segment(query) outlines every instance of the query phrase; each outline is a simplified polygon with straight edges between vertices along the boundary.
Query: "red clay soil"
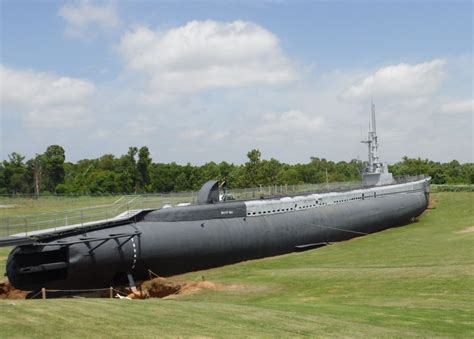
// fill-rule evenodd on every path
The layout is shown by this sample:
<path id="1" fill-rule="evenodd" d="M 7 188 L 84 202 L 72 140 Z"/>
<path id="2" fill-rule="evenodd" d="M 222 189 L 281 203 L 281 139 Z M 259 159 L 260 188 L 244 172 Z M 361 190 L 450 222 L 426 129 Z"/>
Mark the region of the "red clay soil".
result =
<path id="1" fill-rule="evenodd" d="M 25 299 L 29 292 L 16 289 L 8 282 L 3 282 L 5 283 L 0 283 L 0 299 Z"/>
<path id="2" fill-rule="evenodd" d="M 223 285 L 207 281 L 183 282 L 179 282 L 163 278 L 160 277 L 143 282 L 139 287 L 138 292 L 130 293 L 127 297 L 131 299 L 163 298 L 167 297 L 170 298 L 197 293 L 203 290 L 212 290 L 219 291 L 228 290 L 226 291 L 234 290 L 238 290 L 242 289 L 241 286 L 235 285 Z"/>

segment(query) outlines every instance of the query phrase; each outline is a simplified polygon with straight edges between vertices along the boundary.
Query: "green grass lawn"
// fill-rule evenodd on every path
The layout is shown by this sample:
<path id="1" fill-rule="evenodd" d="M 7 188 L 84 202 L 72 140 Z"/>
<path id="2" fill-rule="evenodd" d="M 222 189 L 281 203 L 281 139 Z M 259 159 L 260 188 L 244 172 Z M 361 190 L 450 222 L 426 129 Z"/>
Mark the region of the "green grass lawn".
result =
<path id="1" fill-rule="evenodd" d="M 139 301 L 98 299 L 11 301 L 0 301 L 0 337 L 126 337 L 191 336 L 317 336 L 398 337 L 413 336 L 472 337 L 474 330 L 474 232 L 459 232 L 474 225 L 474 193 L 437 193 L 432 195 L 436 208 L 426 211 L 416 223 L 315 250 L 242 263 L 221 268 L 186 274 L 175 279 L 195 280 L 204 275 L 206 280 L 222 284 L 237 285 L 241 287 L 224 291 L 207 291 L 167 300 L 143 300 Z M 2 249 L 0 256 L 3 264 L 6 253 Z"/>
<path id="2" fill-rule="evenodd" d="M 15 217 L 21 215 L 27 215 L 41 213 L 45 213 L 60 212 L 64 210 L 88 207 L 98 205 L 111 204 L 121 198 L 121 196 L 89 196 L 67 197 L 47 196 L 43 196 L 38 199 L 36 199 L 25 197 L 12 198 L 8 197 L 0 197 L 0 205 L 8 206 L 8 208 L 0 208 L 0 215 L 3 217 Z"/>

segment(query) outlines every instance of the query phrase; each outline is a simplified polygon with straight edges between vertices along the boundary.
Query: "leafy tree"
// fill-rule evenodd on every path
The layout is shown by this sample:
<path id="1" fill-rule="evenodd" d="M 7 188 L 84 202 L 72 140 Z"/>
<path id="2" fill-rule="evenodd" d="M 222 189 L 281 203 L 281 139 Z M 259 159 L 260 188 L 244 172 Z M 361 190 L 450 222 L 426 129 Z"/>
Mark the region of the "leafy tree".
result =
<path id="1" fill-rule="evenodd" d="M 298 179 L 298 171 L 294 168 L 288 167 L 281 170 L 278 175 L 278 182 L 283 185 L 295 185 L 299 183 L 300 183 Z"/>
<path id="2" fill-rule="evenodd" d="M 7 183 L 5 176 L 5 168 L 3 163 L 4 162 L 0 163 L 0 194 L 8 194 Z"/>
<path id="3" fill-rule="evenodd" d="M 64 183 L 65 171 L 64 172 L 65 153 L 64 149 L 58 145 L 50 145 L 47 149 L 43 156 L 41 157 L 43 164 L 44 172 L 45 176 L 44 177 L 45 187 L 47 191 L 52 192 L 56 192 L 56 186 L 59 184 Z"/>
<path id="4" fill-rule="evenodd" d="M 148 147 L 142 146 L 138 152 L 138 156 L 137 169 L 139 182 L 142 188 L 146 191 L 151 191 L 150 182 L 150 173 L 149 173 L 152 160 L 150 157 L 150 153 Z"/>
<path id="5" fill-rule="evenodd" d="M 177 177 L 176 179 L 176 183 L 174 187 L 174 191 L 188 191 L 189 185 L 188 178 L 185 172 L 181 172 Z"/>
<path id="6" fill-rule="evenodd" d="M 245 174 L 244 175 L 244 183 L 249 187 L 254 187 L 262 184 L 260 180 L 261 170 L 261 152 L 257 149 L 253 149 L 246 154 L 249 160 L 245 165 L 244 170 Z"/>
<path id="7" fill-rule="evenodd" d="M 110 154 L 106 154 L 104 155 L 97 160 L 99 160 L 97 168 L 100 170 L 104 170 L 113 171 L 115 170 L 117 166 L 117 162 L 118 162 L 114 155 Z"/>
<path id="8" fill-rule="evenodd" d="M 7 192 L 15 194 L 18 193 L 23 193 L 28 191 L 28 187 L 27 182 L 25 176 L 27 172 L 26 164 L 25 166 L 24 162 L 25 156 L 15 152 L 8 155 L 9 161 L 3 161 L 3 176 L 2 180 L 3 180 L 5 186 L 4 188 Z"/>
<path id="9" fill-rule="evenodd" d="M 279 184 L 278 179 L 279 172 L 282 170 L 282 166 L 280 162 L 277 160 L 273 158 L 272 157 L 269 161 L 265 160 L 263 160 L 261 165 L 260 172 L 261 179 L 262 184 L 267 186 L 272 185 Z"/>
<path id="10" fill-rule="evenodd" d="M 88 189 L 90 193 L 99 193 L 103 194 L 110 193 L 118 193 L 120 190 L 117 184 L 117 174 L 113 172 L 107 170 L 105 171 L 97 171 L 92 174 L 89 189 Z"/>

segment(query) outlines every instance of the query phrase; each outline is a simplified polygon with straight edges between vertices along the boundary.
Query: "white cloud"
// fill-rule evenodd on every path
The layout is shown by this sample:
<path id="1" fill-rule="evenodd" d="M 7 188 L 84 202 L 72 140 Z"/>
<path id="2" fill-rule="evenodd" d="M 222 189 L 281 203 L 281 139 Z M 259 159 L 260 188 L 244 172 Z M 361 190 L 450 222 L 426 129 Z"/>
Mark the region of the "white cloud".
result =
<path id="1" fill-rule="evenodd" d="M 135 137 L 148 137 L 154 135 L 155 131 L 157 130 L 157 126 L 153 125 L 145 116 L 137 116 L 139 117 L 134 117 L 126 124 L 126 128 L 125 130 L 127 135 Z"/>
<path id="2" fill-rule="evenodd" d="M 98 4 L 88 0 L 79 0 L 72 4 L 66 4 L 61 7 L 58 12 L 59 16 L 63 18 L 67 24 L 65 31 L 67 36 L 84 39 L 89 39 L 95 36 L 98 31 L 109 31 L 117 27 L 120 23 L 120 21 L 115 4 L 110 2 Z"/>
<path id="3" fill-rule="evenodd" d="M 272 113 L 264 115 L 262 123 L 251 133 L 257 138 L 264 138 L 262 139 L 277 137 L 279 139 L 286 136 L 296 137 L 294 136 L 301 136 L 301 134 L 309 134 L 317 132 L 322 128 L 324 121 L 321 116 L 313 116 L 310 114 L 304 113 L 298 110 L 290 110 L 282 113 Z"/>
<path id="4" fill-rule="evenodd" d="M 179 137 L 185 140 L 197 140 L 212 141 L 214 142 L 223 140 L 229 136 L 231 134 L 227 131 L 207 131 L 203 129 L 188 129 L 178 134 Z"/>
<path id="5" fill-rule="evenodd" d="M 397 99 L 401 97 L 420 97 L 431 94 L 438 89 L 445 76 L 445 70 L 446 60 L 442 59 L 436 59 L 431 61 L 412 65 L 404 63 L 396 65 L 387 66 L 379 69 L 371 75 L 353 85 L 342 94 L 343 99 L 354 99 L 369 100 L 372 95 L 375 98 L 393 97 Z"/>
<path id="6" fill-rule="evenodd" d="M 178 134 L 180 138 L 188 140 L 198 139 L 203 137 L 207 134 L 208 134 L 205 130 L 199 129 L 188 129 Z"/>
<path id="7" fill-rule="evenodd" d="M 40 73 L 29 70 L 12 70 L 0 64 L 0 77 L 1 91 L 0 103 L 3 114 L 18 116 L 23 119 L 29 124 L 36 127 L 73 127 L 85 122 L 89 119 L 87 106 L 96 91 L 94 84 L 87 80 L 75 79 L 47 73 Z"/>
<path id="8" fill-rule="evenodd" d="M 472 113 L 473 112 L 474 104 L 474 100 L 472 99 L 468 99 L 470 100 L 453 101 L 443 104 L 440 108 L 440 112 L 442 113 L 449 114 L 468 113 Z"/>
<path id="9" fill-rule="evenodd" d="M 274 34 L 260 26 L 249 22 L 237 21 L 229 23 L 209 21 L 192 21 L 183 26 L 164 31 L 153 31 L 146 27 L 140 26 L 125 34 L 122 38 L 118 48 L 129 69 L 143 74 L 149 78 L 152 92 L 187 92 L 210 88 L 241 87 L 256 84 L 278 84 L 287 82 L 295 79 L 297 75 L 289 60 L 280 49 L 278 39 Z"/>

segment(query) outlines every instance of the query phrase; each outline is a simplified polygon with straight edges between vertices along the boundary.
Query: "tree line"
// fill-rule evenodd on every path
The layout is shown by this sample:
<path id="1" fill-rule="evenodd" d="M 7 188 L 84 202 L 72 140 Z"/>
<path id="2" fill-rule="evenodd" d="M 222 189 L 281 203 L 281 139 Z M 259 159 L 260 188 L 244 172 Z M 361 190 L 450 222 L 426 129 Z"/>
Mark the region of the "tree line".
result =
<path id="1" fill-rule="evenodd" d="M 127 153 L 119 157 L 110 154 L 106 154 L 96 159 L 84 159 L 73 163 L 65 161 L 65 149 L 58 145 L 50 145 L 45 152 L 25 161 L 25 156 L 15 152 L 10 154 L 0 165 L 0 194 L 6 195 L 23 194 L 72 194 L 76 195 L 95 194 L 107 194 L 197 191 L 203 183 L 212 179 L 227 181 L 229 189 L 275 185 L 290 185 L 306 183 L 316 183 L 350 181 L 360 181 L 365 162 L 357 160 L 335 162 L 311 156 L 309 163 L 289 165 L 275 159 L 265 160 L 258 148 L 247 152 L 248 161 L 243 164 L 209 162 L 201 166 L 181 165 L 174 163 L 153 163 L 148 147 L 130 147 Z M 412 159 L 405 156 L 401 161 L 388 167 L 395 176 L 426 174 L 431 176 L 433 184 L 474 184 L 474 163 L 462 164 L 455 160 L 447 163 L 434 162 L 427 159 Z"/>

